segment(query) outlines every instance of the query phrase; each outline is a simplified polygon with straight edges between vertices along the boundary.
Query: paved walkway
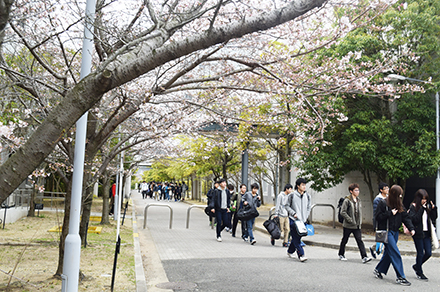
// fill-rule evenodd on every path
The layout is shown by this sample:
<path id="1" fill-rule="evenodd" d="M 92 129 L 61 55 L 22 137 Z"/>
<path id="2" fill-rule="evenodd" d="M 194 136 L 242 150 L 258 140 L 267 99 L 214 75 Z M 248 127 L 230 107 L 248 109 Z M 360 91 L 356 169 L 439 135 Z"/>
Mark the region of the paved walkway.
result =
<path id="1" fill-rule="evenodd" d="M 133 191 L 132 196 L 138 231 L 135 235 L 139 237 L 140 246 L 137 250 L 137 260 L 142 259 L 145 274 L 136 277 L 140 279 L 137 291 L 172 291 L 172 289 L 184 289 L 178 285 L 191 285 L 191 283 L 173 282 L 168 279 L 163 267 L 164 263 L 177 262 L 181 260 L 205 260 L 243 257 L 248 258 L 270 259 L 275 257 L 286 258 L 286 248 L 281 247 L 283 240 L 277 240 L 275 246 L 271 246 L 269 236 L 262 224 L 268 217 L 270 211 L 260 211 L 260 217 L 256 219 L 255 232 L 256 244 L 250 248 L 249 244 L 245 244 L 240 237 L 241 231 L 239 227 L 236 239 L 224 230 L 222 234 L 223 242 L 216 242 L 215 231 L 209 227 L 208 218 L 201 208 L 193 208 L 190 212 L 189 228 L 186 228 L 188 209 L 191 205 L 180 202 L 157 201 L 150 199 L 142 199 L 138 192 Z M 337 258 L 337 251 L 342 235 L 342 227 L 335 228 L 314 224 L 316 235 L 302 238 L 308 246 L 320 246 L 334 249 L 335 259 Z M 412 240 L 399 240 L 399 248 L 402 254 L 409 255 L 415 255 L 415 249 Z M 148 207 L 146 222 L 144 220 L 144 209 L 149 204 L 156 204 L 169 205 L 173 210 L 172 229 L 169 228 L 170 210 L 166 207 L 152 206 Z M 364 234 L 363 239 L 367 249 L 374 244 L 374 236 Z M 351 237 L 347 245 L 347 250 L 358 251 L 355 240 Z M 433 256 L 440 257 L 440 251 L 434 251 Z M 146 278 L 147 287 L 145 289 L 145 282 L 142 276 Z M 136 268 L 137 274 L 142 269 Z M 143 229 L 144 222 L 147 228 Z M 185 289 L 191 290 L 191 286 Z"/>

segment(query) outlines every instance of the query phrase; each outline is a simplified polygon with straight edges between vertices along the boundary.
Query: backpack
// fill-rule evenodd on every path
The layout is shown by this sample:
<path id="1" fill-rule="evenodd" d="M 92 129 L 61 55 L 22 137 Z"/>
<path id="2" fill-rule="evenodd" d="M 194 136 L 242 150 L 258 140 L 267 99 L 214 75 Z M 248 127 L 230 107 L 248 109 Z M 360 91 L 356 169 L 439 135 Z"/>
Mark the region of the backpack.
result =
<path id="1" fill-rule="evenodd" d="M 338 202 L 338 207 L 337 205 L 338 211 L 338 221 L 342 224 L 344 220 L 344 218 L 341 213 L 342 206 L 344 201 L 347 198 L 345 197 L 341 197 Z"/>

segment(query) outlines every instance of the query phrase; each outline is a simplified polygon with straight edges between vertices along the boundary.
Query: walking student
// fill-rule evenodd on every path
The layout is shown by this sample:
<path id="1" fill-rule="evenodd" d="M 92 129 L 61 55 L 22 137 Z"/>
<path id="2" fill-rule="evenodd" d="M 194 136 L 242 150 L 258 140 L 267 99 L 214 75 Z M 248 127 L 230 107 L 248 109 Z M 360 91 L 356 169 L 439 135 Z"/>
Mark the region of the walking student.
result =
<path id="1" fill-rule="evenodd" d="M 148 183 L 147 185 L 146 181 L 144 181 L 141 183 L 142 197 L 144 199 L 146 199 L 149 188 Z"/>
<path id="2" fill-rule="evenodd" d="M 413 238 L 417 253 L 416 258 L 416 262 L 412 267 L 414 270 L 418 279 L 424 280 L 428 280 L 423 271 L 422 266 L 431 256 L 432 254 L 431 232 L 432 224 L 437 218 L 437 207 L 429 199 L 429 195 L 425 189 L 419 189 L 415 194 L 414 200 L 409 209 L 409 215 L 412 221 L 415 231 Z"/>
<path id="3" fill-rule="evenodd" d="M 240 185 L 240 189 L 239 192 L 235 192 L 231 197 L 231 201 L 236 207 L 234 212 L 232 212 L 232 237 L 236 237 L 236 231 L 238 223 L 239 220 L 237 216 L 237 212 L 241 209 L 242 205 L 242 196 L 246 193 L 247 187 L 245 184 L 241 184 L 243 185 Z M 247 235 L 245 222 L 241 221 L 241 229 L 242 231 L 241 235 L 244 241 L 248 237 L 244 235 Z"/>
<path id="4" fill-rule="evenodd" d="M 231 195 L 230 210 L 230 212 L 228 212 L 228 222 L 230 227 L 225 227 L 225 230 L 232 233 L 232 215 L 236 210 L 236 203 L 234 206 L 232 198 L 234 195 L 234 187 L 232 184 L 228 184 L 227 187 Z"/>
<path id="5" fill-rule="evenodd" d="M 389 191 L 389 187 L 387 183 L 381 182 L 379 185 L 379 193 L 373 201 L 373 228 L 375 231 L 376 227 L 376 222 L 375 218 L 377 206 L 380 200 L 386 199 L 388 195 Z M 383 243 L 381 243 L 377 242 L 377 243 L 370 247 L 370 251 L 373 258 L 377 258 L 377 255 L 380 255 L 383 249 Z"/>
<path id="6" fill-rule="evenodd" d="M 231 228 L 228 212 L 230 212 L 230 201 L 231 195 L 229 191 L 226 186 L 226 180 L 221 178 L 218 182 L 219 186 L 215 191 L 214 189 L 214 194 L 212 200 L 210 204 L 211 212 L 215 214 L 217 223 L 216 227 L 217 241 L 220 242 L 222 241 L 221 235 L 221 231 L 226 227 Z"/>
<path id="7" fill-rule="evenodd" d="M 301 220 L 305 224 L 310 213 L 311 207 L 311 200 L 310 196 L 306 191 L 306 180 L 303 178 L 298 178 L 295 183 L 295 188 L 294 192 L 290 194 L 285 207 L 289 215 L 289 221 L 292 239 L 291 243 L 286 254 L 291 258 L 295 257 L 293 255 L 296 250 L 299 261 L 303 262 L 307 260 L 304 249 L 301 245 L 301 236 L 295 232 L 295 220 Z"/>
<path id="8" fill-rule="evenodd" d="M 289 220 L 289 216 L 288 212 L 285 207 L 287 203 L 289 196 L 292 192 L 294 187 L 290 184 L 286 184 L 283 191 L 277 196 L 274 217 L 278 217 L 279 219 L 280 228 L 284 235 L 283 240 L 283 247 L 288 247 L 288 243 L 290 228 Z M 275 239 L 271 237 L 271 244 L 274 245 L 275 243 Z"/>
<path id="9" fill-rule="evenodd" d="M 216 190 L 219 186 L 219 182 L 215 180 L 213 188 L 210 189 L 207 194 L 207 203 L 208 207 L 211 206 L 214 196 L 214 194 Z M 209 212 L 209 225 L 213 224 L 212 219 L 215 218 L 215 214 L 214 214 L 211 212 Z"/>
<path id="10" fill-rule="evenodd" d="M 341 210 L 341 214 L 344 218 L 343 223 L 343 236 L 341 240 L 339 251 L 339 259 L 346 262 L 345 253 L 345 248 L 349 238 L 350 234 L 353 234 L 357 243 L 361 256 L 362 262 L 366 263 L 372 260 L 367 256 L 364 243 L 362 240 L 362 234 L 361 230 L 362 220 L 361 205 L 361 201 L 359 197 L 360 191 L 359 185 L 357 183 L 353 183 L 348 188 L 350 195 L 346 197 L 342 205 Z"/>
<path id="11" fill-rule="evenodd" d="M 252 208 L 256 208 L 260 207 L 261 203 L 260 197 L 258 194 L 259 187 L 257 183 L 253 183 L 252 185 L 251 183 L 251 192 L 247 192 L 242 198 L 243 206 L 249 205 Z M 253 235 L 253 228 L 255 220 L 255 218 L 253 218 L 247 221 L 246 222 L 247 230 L 247 234 L 249 237 L 250 244 L 253 245 L 257 242 L 256 241 Z"/>
<path id="12" fill-rule="evenodd" d="M 396 282 L 398 284 L 408 286 L 412 284 L 405 277 L 401 255 L 397 245 L 399 234 L 399 229 L 403 222 L 414 237 L 415 231 L 411 218 L 404 208 L 401 200 L 403 193 L 402 188 L 398 185 L 394 185 L 390 188 L 388 197 L 384 200 L 381 200 L 377 206 L 376 215 L 378 230 L 388 230 L 388 243 L 385 243 L 385 249 L 382 257 L 373 272 L 376 278 L 383 279 L 383 274 L 387 274 L 390 264 L 392 264 L 397 277 Z"/>

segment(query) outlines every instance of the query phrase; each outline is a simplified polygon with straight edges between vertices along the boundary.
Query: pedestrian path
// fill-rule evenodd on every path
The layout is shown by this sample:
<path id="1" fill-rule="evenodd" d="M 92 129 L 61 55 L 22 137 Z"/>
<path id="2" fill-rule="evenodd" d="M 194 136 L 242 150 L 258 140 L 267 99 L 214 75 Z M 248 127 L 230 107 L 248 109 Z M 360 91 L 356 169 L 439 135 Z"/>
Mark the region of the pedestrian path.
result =
<path id="1" fill-rule="evenodd" d="M 174 286 L 189 284 L 181 282 L 171 281 L 167 278 L 174 273 L 168 272 L 171 268 L 181 268 L 183 273 L 190 271 L 183 264 L 195 264 L 191 271 L 202 262 L 207 266 L 214 261 L 228 261 L 235 262 L 244 258 L 248 261 L 261 261 L 270 264 L 273 259 L 280 259 L 288 261 L 286 254 L 286 248 L 282 247 L 282 240 L 277 240 L 275 246 L 270 245 L 270 238 L 262 224 L 269 216 L 269 211 L 261 210 L 255 225 L 255 236 L 257 243 L 253 246 L 241 239 L 241 227 L 237 228 L 237 237 L 233 238 L 227 231 L 222 232 L 222 242 L 217 242 L 215 230 L 210 227 L 208 218 L 202 208 L 193 208 L 190 212 L 189 228 L 186 228 L 188 211 L 191 205 L 183 202 L 156 201 L 152 199 L 142 199 L 140 194 L 135 191 L 131 193 L 135 211 L 133 215 L 137 224 L 140 245 L 138 259 L 142 259 L 148 291 L 162 291 L 185 290 Z M 330 254 L 330 259 L 323 258 L 337 264 L 337 252 L 342 235 L 342 227 L 334 228 L 322 225 L 314 224 L 316 235 L 302 238 L 307 246 L 325 247 L 334 250 L 334 257 Z M 402 254 L 415 256 L 415 249 L 412 240 L 399 240 L 399 247 Z M 148 208 L 146 222 L 144 220 L 145 207 L 149 204 L 169 205 L 172 209 L 172 229 L 169 228 L 170 210 L 166 207 L 152 206 Z M 367 249 L 374 244 L 374 236 L 364 234 L 363 239 Z M 350 237 L 346 251 L 358 251 L 355 239 Z M 433 256 L 439 257 L 440 253 L 434 250 Z M 167 274 L 163 265 L 167 265 Z M 142 229 L 145 223 L 146 228 Z"/>

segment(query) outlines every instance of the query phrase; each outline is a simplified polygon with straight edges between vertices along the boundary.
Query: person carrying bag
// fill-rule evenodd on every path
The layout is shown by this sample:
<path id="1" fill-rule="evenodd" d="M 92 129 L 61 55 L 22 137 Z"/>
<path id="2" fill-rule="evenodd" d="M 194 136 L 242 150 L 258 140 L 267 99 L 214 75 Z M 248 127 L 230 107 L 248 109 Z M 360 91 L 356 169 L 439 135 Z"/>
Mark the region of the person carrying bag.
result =
<path id="1" fill-rule="evenodd" d="M 247 236 L 249 236 L 249 240 L 252 246 L 256 243 L 256 241 L 253 235 L 253 227 L 255 220 L 255 218 L 259 216 L 257 209 L 261 204 L 260 197 L 258 194 L 259 186 L 255 183 L 251 185 L 251 192 L 247 192 L 244 196 L 242 196 L 243 207 L 239 210 L 237 214 L 239 219 L 246 221 L 247 231 Z M 243 239 L 247 242 L 246 238 Z"/>
<path id="2" fill-rule="evenodd" d="M 290 244 L 288 249 L 287 254 L 290 258 L 294 258 L 294 253 L 296 250 L 298 258 L 302 262 L 307 260 L 304 249 L 301 245 L 301 239 L 303 232 L 296 233 L 298 223 L 301 223 L 305 226 L 306 221 L 310 214 L 311 206 L 311 200 L 310 196 L 306 191 L 306 179 L 300 178 L 296 180 L 295 186 L 295 190 L 289 196 L 285 207 L 288 213 L 292 240 Z M 296 222 L 298 220 L 301 222 Z M 303 228 L 301 226 L 300 230 Z"/>
<path id="3" fill-rule="evenodd" d="M 390 265 L 392 264 L 397 276 L 396 284 L 407 286 L 412 285 L 405 277 L 402 260 L 397 244 L 399 236 L 399 229 L 403 222 L 414 237 L 415 231 L 410 216 L 405 210 L 401 200 L 403 193 L 402 188 L 398 185 L 393 185 L 390 189 L 388 197 L 378 203 L 376 214 L 376 220 L 379 230 L 384 230 L 388 227 L 388 242 L 384 243 L 385 249 L 382 257 L 373 272 L 376 278 L 383 279 L 383 274 L 387 274 Z"/>

